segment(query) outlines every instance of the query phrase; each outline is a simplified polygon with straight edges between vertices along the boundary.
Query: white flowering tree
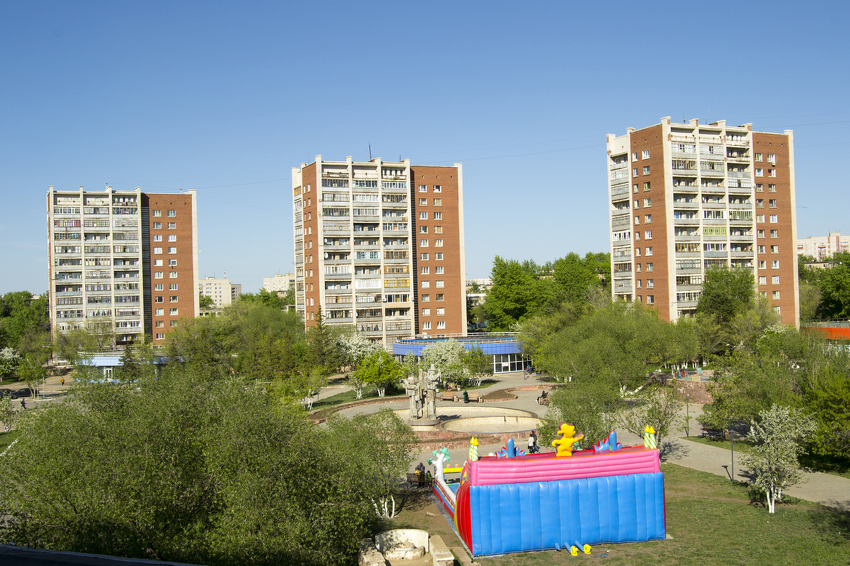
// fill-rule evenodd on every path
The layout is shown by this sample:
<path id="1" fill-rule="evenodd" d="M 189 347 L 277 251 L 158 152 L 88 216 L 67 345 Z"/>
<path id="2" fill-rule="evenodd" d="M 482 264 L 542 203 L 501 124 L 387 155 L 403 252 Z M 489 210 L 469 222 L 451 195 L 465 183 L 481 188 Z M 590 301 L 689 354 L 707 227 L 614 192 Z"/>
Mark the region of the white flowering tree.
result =
<path id="1" fill-rule="evenodd" d="M 469 374 L 465 366 L 466 350 L 460 343 L 455 340 L 445 340 L 436 343 L 423 349 L 421 367 L 426 370 L 433 364 L 437 370 L 441 372 L 441 376 L 444 382 L 450 382 L 459 383 L 465 380 Z"/>
<path id="2" fill-rule="evenodd" d="M 8 347 L 6 348 L 0 349 L 0 379 L 4 379 L 13 376 L 20 362 L 20 357 L 13 348 Z"/>
<path id="3" fill-rule="evenodd" d="M 754 485 L 766 494 L 769 513 L 775 513 L 775 502 L 782 499 L 782 491 L 802 481 L 802 475 L 797 458 L 801 451 L 799 441 L 816 430 L 816 425 L 812 419 L 799 410 L 775 404 L 770 409 L 759 412 L 760 422 L 751 422 L 751 428 L 746 439 L 753 444 L 752 452 L 742 457 L 741 461 L 744 466 L 750 469 L 754 477 Z"/>
<path id="4" fill-rule="evenodd" d="M 363 388 L 366 383 L 361 372 L 356 371 L 361 363 L 371 355 L 383 349 L 380 342 L 370 340 L 361 334 L 354 332 L 340 337 L 338 342 L 340 349 L 343 353 L 346 365 L 350 366 L 351 370 L 348 377 L 349 383 L 354 390 L 357 399 L 362 399 Z"/>

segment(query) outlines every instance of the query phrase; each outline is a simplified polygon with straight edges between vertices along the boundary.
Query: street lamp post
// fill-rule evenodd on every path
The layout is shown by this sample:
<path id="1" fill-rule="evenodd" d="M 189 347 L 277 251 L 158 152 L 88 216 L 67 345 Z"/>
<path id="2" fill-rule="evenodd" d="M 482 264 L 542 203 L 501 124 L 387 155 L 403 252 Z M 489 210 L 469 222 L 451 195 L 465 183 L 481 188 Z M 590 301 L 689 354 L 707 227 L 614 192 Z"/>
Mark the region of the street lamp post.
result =
<path id="1" fill-rule="evenodd" d="M 686 397 L 686 424 L 685 428 L 686 432 L 686 437 L 689 437 L 689 397 Z"/>

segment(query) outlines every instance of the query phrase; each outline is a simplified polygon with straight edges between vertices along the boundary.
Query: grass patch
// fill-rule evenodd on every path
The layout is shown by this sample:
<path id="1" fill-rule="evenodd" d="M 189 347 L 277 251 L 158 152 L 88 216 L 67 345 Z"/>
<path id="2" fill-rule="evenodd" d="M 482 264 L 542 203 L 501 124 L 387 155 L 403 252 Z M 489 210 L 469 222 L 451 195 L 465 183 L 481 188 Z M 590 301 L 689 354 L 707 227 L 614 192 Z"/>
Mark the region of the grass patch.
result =
<path id="1" fill-rule="evenodd" d="M 826 473 L 850 479 L 850 458 L 831 457 L 812 454 L 802 454 L 799 459 L 800 465 L 805 468 L 812 471 Z M 682 439 L 707 445 L 730 450 L 730 441 L 726 440 L 704 437 L 691 436 L 689 437 L 682 437 Z M 752 452 L 752 444 L 744 440 L 735 440 L 734 447 L 735 451 L 743 454 Z"/>
<path id="2" fill-rule="evenodd" d="M 13 430 L 9 432 L 0 432 L 0 454 L 13 442 L 20 436 L 20 431 L 16 430 Z"/>
<path id="3" fill-rule="evenodd" d="M 665 541 L 594 546 L 591 556 L 571 557 L 568 552 L 547 551 L 480 558 L 478 562 L 486 566 L 528 566 L 540 564 L 573 564 L 577 561 L 603 557 L 612 564 L 633 565 L 690 565 L 694 566 L 763 564 L 780 565 L 812 564 L 819 565 L 847 564 L 850 560 L 850 514 L 836 511 L 816 504 L 798 500 L 777 505 L 777 513 L 771 516 L 763 506 L 751 501 L 746 484 L 729 482 L 721 477 L 671 464 L 664 464 L 667 532 L 673 538 Z M 435 505 L 420 493 L 405 499 L 399 516 L 388 524 L 387 528 L 423 528 L 440 535 L 455 554 L 462 552 L 460 542 Z"/>

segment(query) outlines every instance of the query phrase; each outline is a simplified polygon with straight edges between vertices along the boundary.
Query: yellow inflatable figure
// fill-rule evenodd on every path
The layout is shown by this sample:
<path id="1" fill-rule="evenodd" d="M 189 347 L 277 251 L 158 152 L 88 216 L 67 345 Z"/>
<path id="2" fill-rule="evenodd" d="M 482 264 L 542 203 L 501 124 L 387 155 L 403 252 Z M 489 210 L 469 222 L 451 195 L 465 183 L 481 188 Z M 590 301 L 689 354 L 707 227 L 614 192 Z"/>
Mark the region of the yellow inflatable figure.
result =
<path id="1" fill-rule="evenodd" d="M 575 437 L 575 427 L 569 424 L 563 423 L 558 432 L 562 437 L 553 441 L 552 445 L 558 449 L 556 455 L 559 457 L 571 457 L 573 444 L 584 438 L 583 433 Z"/>

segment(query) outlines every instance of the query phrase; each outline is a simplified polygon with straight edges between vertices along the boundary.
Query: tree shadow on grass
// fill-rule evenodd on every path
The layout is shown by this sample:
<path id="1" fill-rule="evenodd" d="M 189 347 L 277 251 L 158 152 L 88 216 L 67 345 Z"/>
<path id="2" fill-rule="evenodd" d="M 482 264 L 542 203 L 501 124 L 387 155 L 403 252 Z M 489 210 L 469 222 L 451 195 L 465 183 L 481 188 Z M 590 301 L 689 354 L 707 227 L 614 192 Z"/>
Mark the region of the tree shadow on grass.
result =
<path id="1" fill-rule="evenodd" d="M 816 528 L 822 539 L 826 542 L 834 544 L 845 544 L 850 542 L 850 512 L 833 509 L 819 510 L 809 511 L 809 519 Z"/>
<path id="2" fill-rule="evenodd" d="M 659 446 L 659 456 L 662 461 L 676 460 L 687 456 L 690 452 L 690 448 L 687 443 L 671 439 L 662 441 Z"/>

